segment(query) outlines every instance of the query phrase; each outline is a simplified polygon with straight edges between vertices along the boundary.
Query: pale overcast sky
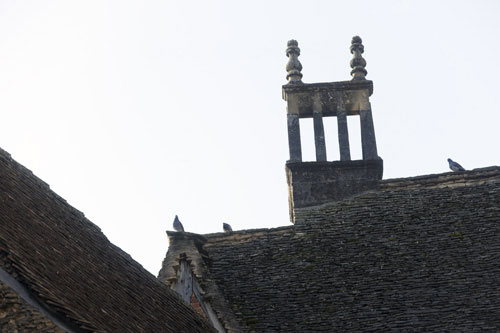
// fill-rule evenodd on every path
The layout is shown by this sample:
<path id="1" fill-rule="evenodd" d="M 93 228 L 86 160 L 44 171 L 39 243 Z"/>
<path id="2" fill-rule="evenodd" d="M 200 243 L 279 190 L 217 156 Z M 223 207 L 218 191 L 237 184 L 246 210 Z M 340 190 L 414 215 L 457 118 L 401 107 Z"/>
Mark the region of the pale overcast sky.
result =
<path id="1" fill-rule="evenodd" d="M 285 103 L 281 96 L 281 85 L 286 83 L 286 41 L 298 39 L 305 83 L 349 80 L 350 40 L 355 34 L 364 38 L 367 78 L 374 81 L 374 93 L 371 99 L 379 154 L 384 160 L 384 179 L 447 172 L 447 158 L 452 157 L 468 169 L 500 164 L 499 144 L 500 104 L 498 85 L 500 73 L 500 1 L 116 1 L 26 1 L 0 0 L 0 107 L 1 117 L 0 146 L 33 172 L 101 228 L 108 238 L 157 275 L 168 246 L 166 232 L 177 213 L 187 231 L 199 233 L 221 232 L 223 220 L 237 229 L 273 227 L 289 224 L 285 162 L 288 158 Z M 313 160 L 312 122 L 301 123 L 304 157 Z M 330 121 L 326 122 L 328 160 L 337 160 L 336 130 Z M 353 158 L 360 158 L 359 122 L 354 117 L 349 123 Z"/>

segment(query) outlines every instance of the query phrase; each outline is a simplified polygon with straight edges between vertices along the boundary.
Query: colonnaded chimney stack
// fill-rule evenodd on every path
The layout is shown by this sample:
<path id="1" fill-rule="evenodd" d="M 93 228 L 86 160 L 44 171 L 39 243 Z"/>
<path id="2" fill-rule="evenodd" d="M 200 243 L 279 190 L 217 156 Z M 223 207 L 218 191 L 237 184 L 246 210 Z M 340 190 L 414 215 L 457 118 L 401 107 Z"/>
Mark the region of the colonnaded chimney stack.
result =
<path id="1" fill-rule="evenodd" d="M 298 58 L 300 51 L 297 41 L 291 39 L 287 45 L 286 53 L 289 59 L 286 67 L 288 83 L 282 86 L 283 98 L 287 103 L 288 136 L 290 157 L 286 164 L 286 168 L 289 191 L 290 219 L 294 224 L 294 210 L 340 200 L 368 190 L 377 188 L 383 172 L 383 160 L 378 156 L 371 107 L 369 99 L 373 91 L 373 82 L 366 79 L 366 62 L 362 55 L 364 48 L 360 37 L 354 36 L 350 48 L 353 57 L 350 63 L 352 80 L 335 82 L 306 84 L 302 82 L 302 66 Z M 300 118 L 313 118 L 315 149 L 316 147 L 316 161 L 306 162 L 302 160 L 300 133 Z M 337 117 L 339 150 L 339 160 L 327 161 L 323 117 Z M 361 129 L 362 160 L 351 160 L 347 121 L 347 116 L 359 116 Z"/>

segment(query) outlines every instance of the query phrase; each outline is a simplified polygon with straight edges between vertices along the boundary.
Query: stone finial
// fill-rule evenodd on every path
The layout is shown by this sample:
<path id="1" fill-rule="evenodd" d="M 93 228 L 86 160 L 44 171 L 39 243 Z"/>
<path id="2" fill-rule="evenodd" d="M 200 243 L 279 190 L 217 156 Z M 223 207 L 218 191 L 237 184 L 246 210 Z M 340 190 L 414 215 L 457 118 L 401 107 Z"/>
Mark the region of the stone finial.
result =
<path id="1" fill-rule="evenodd" d="M 366 68 L 365 70 L 366 64 L 366 60 L 361 56 L 364 51 L 364 47 L 362 43 L 362 39 L 358 36 L 354 36 L 351 43 L 350 50 L 353 55 L 353 57 L 350 62 L 350 65 L 352 69 L 351 74 L 353 80 L 364 80 L 367 73 Z"/>
<path id="2" fill-rule="evenodd" d="M 300 50 L 298 46 L 298 42 L 295 40 L 290 40 L 287 44 L 286 54 L 289 60 L 286 66 L 287 74 L 286 78 L 287 78 L 289 84 L 298 83 L 302 83 L 301 79 L 303 75 L 302 76 L 301 69 L 302 71 L 302 66 L 298 58 L 300 54 Z"/>

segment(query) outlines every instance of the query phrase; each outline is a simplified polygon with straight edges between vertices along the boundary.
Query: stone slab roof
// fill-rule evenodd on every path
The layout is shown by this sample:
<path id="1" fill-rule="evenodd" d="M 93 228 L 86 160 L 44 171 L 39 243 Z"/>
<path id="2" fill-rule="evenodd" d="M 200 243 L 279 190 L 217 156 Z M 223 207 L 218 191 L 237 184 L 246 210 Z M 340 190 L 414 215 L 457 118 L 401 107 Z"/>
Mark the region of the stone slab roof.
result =
<path id="1" fill-rule="evenodd" d="M 83 214 L 70 205 L 27 169 L 12 159 L 9 154 L 0 149 L 0 276 L 4 279 L 9 279 L 38 305 L 54 318 L 58 320 L 75 332 L 210 332 L 214 329 L 165 285 L 160 282 L 127 254 L 108 240 L 97 226 L 85 218 Z"/>
<path id="2" fill-rule="evenodd" d="M 211 299 L 223 298 L 236 318 L 242 331 L 251 332 L 272 332 L 295 331 L 305 332 L 334 331 L 500 331 L 500 181 L 500 167 L 492 167 L 460 173 L 450 173 L 382 181 L 379 190 L 370 191 L 342 201 L 296 210 L 296 218 L 302 221 L 293 226 L 271 229 L 250 230 L 204 235 L 206 240 L 201 248 L 203 252 L 205 276 L 200 278 L 217 285 L 220 295 L 210 295 Z"/>
<path id="3" fill-rule="evenodd" d="M 13 290 L 6 285 L 0 282 L 0 324 L 1 332 L 26 332 L 49 333 L 63 333 L 64 331 L 58 327 L 44 316 L 38 312 L 35 308 L 28 304 Z"/>

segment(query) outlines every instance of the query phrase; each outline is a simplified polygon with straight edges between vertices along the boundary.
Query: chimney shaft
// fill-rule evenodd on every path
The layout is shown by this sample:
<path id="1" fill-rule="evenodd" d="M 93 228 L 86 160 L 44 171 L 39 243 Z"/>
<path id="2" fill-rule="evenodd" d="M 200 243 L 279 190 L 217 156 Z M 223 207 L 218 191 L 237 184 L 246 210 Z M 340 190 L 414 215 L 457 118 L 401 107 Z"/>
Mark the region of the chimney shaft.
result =
<path id="1" fill-rule="evenodd" d="M 298 59 L 300 52 L 297 41 L 293 40 L 288 43 L 287 54 L 290 59 L 287 67 L 289 83 L 283 86 L 283 98 L 287 103 L 287 117 L 290 158 L 286 165 L 287 178 L 289 189 L 290 217 L 293 223 L 295 209 L 336 201 L 377 187 L 383 172 L 383 162 L 377 153 L 376 141 L 371 106 L 369 99 L 373 91 L 373 83 L 365 78 L 367 72 L 365 68 L 366 62 L 361 54 L 365 51 L 360 37 L 356 36 L 352 38 L 351 52 L 354 58 L 350 61 L 352 80 L 336 82 L 307 84 L 302 82 L 302 66 Z M 300 122 L 301 118 L 313 118 L 316 155 L 316 162 L 302 162 L 302 156 L 300 134 Z M 337 117 L 339 150 L 340 154 L 338 161 L 327 161 L 325 138 L 328 134 L 324 132 L 323 117 Z M 347 121 L 348 116 L 359 116 L 360 122 L 363 160 L 351 161 Z"/>

